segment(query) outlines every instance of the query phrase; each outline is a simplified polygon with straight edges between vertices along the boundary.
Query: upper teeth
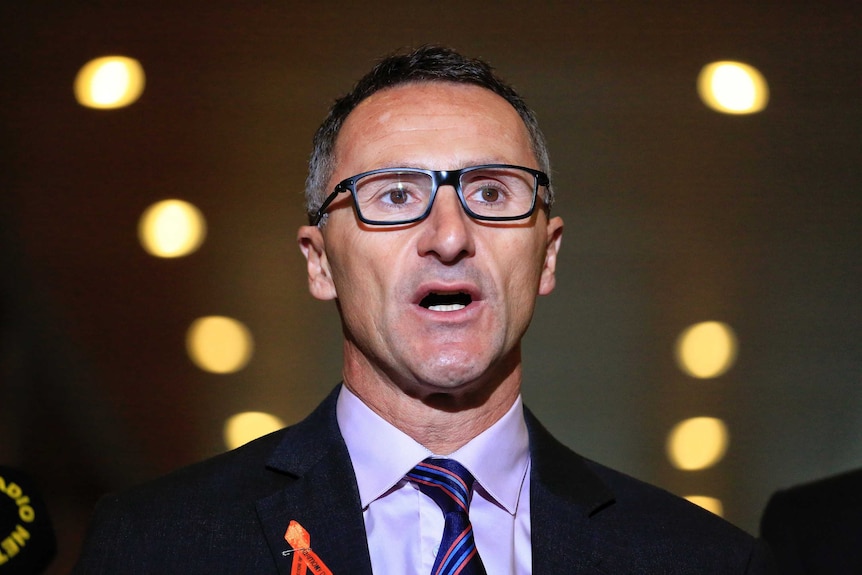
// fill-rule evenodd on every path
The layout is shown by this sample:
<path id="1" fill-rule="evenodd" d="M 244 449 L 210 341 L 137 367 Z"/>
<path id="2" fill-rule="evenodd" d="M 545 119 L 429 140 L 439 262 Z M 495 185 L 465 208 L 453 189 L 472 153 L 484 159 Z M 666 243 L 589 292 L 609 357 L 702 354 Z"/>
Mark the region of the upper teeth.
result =
<path id="1" fill-rule="evenodd" d="M 465 308 L 466 306 L 462 304 L 441 304 L 429 306 L 428 310 L 437 311 L 441 311 L 445 312 L 452 311 L 456 311 Z"/>

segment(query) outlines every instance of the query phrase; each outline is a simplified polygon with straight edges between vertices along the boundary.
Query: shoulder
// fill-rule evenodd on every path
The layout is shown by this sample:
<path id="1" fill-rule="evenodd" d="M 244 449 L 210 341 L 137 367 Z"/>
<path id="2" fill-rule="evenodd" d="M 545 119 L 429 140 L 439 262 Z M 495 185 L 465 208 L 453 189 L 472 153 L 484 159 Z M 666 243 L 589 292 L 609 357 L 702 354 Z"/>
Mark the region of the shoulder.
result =
<path id="1" fill-rule="evenodd" d="M 738 549 L 747 554 L 754 542 L 754 537 L 718 516 L 670 492 L 585 458 L 585 464 L 608 488 L 613 494 L 613 500 L 596 516 L 603 515 L 629 533 L 627 537 L 676 541 L 683 545 L 719 545 L 725 550 Z"/>
<path id="2" fill-rule="evenodd" d="M 200 566 L 235 565 L 251 557 L 253 552 L 255 564 L 245 564 L 250 568 L 262 573 L 269 556 L 264 541 L 259 537 L 255 507 L 255 496 L 271 487 L 273 478 L 266 475 L 264 465 L 267 455 L 279 441 L 282 431 L 232 451 L 176 471 L 160 478 L 102 498 L 94 511 L 78 563 L 73 573 L 115 573 L 124 565 L 135 565 L 132 569 L 121 568 L 130 573 L 165 572 L 199 572 Z M 240 554 L 233 552 L 238 547 L 250 550 L 250 554 Z"/>
<path id="3" fill-rule="evenodd" d="M 335 417 L 336 389 L 317 408 L 302 421 L 254 440 L 240 447 L 179 469 L 161 477 L 104 498 L 105 502 L 115 502 L 120 505 L 162 509 L 215 506 L 242 505 L 274 492 L 322 458 L 330 455 L 334 447 L 342 447 Z"/>
<path id="4" fill-rule="evenodd" d="M 285 481 L 265 468 L 266 459 L 279 443 L 286 431 L 282 430 L 234 450 L 180 469 L 161 477 L 116 493 L 106 494 L 97 504 L 90 525 L 82 559 L 92 552 L 100 558 L 128 556 L 142 554 L 149 561 L 182 545 L 191 550 L 200 538 L 226 543 L 228 539 L 241 538 L 256 524 L 255 503 L 257 498 L 276 489 L 279 481 Z M 147 548 L 160 551 L 148 553 Z"/>
<path id="5" fill-rule="evenodd" d="M 843 534 L 852 534 L 855 539 L 862 534 L 862 523 L 858 520 L 862 512 L 862 468 L 778 491 L 771 496 L 764 513 L 761 526 L 764 537 L 770 538 L 779 531 L 794 531 L 800 534 L 811 532 L 810 538 L 818 539 L 829 538 Z"/>
<path id="6" fill-rule="evenodd" d="M 771 498 L 769 508 L 774 509 L 782 508 L 793 509 L 802 514 L 817 513 L 838 503 L 844 509 L 849 508 L 857 510 L 862 506 L 862 469 L 858 469 L 777 491 Z"/>
<path id="7" fill-rule="evenodd" d="M 862 534 L 862 523 L 859 519 L 862 514 L 862 469 L 825 478 L 778 491 L 772 495 L 764 512 L 761 523 L 761 536 L 772 546 L 779 564 L 788 573 L 802 572 L 802 564 L 811 565 L 823 570 L 832 569 L 838 572 L 859 572 L 862 567 L 862 551 L 858 543 Z"/>
<path id="8" fill-rule="evenodd" d="M 534 469 L 532 480 L 538 484 L 533 491 L 536 503 L 530 508 L 538 512 L 536 520 L 574 526 L 578 530 L 559 537 L 564 545 L 589 547 L 599 568 L 607 572 L 656 573 L 767 573 L 769 557 L 764 546 L 749 534 L 717 516 L 665 490 L 578 455 L 554 439 L 532 416 L 528 416 Z"/>
<path id="9" fill-rule="evenodd" d="M 238 448 L 181 468 L 160 477 L 104 497 L 102 501 L 131 506 L 141 505 L 147 508 L 167 508 L 211 501 L 216 501 L 222 506 L 227 500 L 244 499 L 269 488 L 275 478 L 266 466 L 267 460 L 283 439 L 287 430 L 283 429 L 253 441 Z"/>
<path id="10" fill-rule="evenodd" d="M 337 436 L 332 395 L 309 417 L 293 426 L 275 432 L 233 450 L 177 470 L 157 479 L 103 497 L 96 506 L 75 573 L 110 573 L 118 571 L 116 566 L 134 563 L 136 572 L 202 572 L 213 566 L 222 573 L 227 565 L 235 572 L 264 572 L 274 566 L 262 529 L 257 505 L 293 485 L 304 471 L 328 456 L 338 456 L 344 450 L 333 438 Z"/>

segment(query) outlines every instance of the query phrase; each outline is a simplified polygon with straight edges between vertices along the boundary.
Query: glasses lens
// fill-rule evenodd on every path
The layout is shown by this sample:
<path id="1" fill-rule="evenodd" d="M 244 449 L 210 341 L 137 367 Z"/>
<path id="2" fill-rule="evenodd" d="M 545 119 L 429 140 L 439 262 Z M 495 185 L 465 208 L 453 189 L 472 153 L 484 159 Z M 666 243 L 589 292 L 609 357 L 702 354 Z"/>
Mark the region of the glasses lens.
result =
<path id="1" fill-rule="evenodd" d="M 511 218 L 524 216 L 530 213 L 533 205 L 536 189 L 536 178 L 532 173 L 518 168 L 481 168 L 463 173 L 461 179 L 462 193 L 468 208 L 479 217 L 502 217 Z"/>
<path id="2" fill-rule="evenodd" d="M 357 181 L 355 187 L 357 206 L 361 215 L 369 221 L 391 222 L 407 221 L 420 217 L 426 210 L 432 193 L 433 183 L 431 176 L 423 173 L 404 171 L 394 171 L 368 175 Z"/>

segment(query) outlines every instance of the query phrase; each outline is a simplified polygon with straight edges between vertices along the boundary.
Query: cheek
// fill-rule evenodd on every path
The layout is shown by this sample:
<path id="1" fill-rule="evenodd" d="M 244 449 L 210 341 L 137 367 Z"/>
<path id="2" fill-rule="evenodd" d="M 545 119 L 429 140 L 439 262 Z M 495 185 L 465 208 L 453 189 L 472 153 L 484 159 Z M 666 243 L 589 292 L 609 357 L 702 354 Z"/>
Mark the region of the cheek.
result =
<path id="1" fill-rule="evenodd" d="M 513 245 L 503 252 L 503 258 L 501 270 L 509 292 L 508 297 L 517 299 L 521 302 L 535 299 L 538 291 L 545 255 L 543 247 L 532 242 L 527 245 Z"/>
<path id="2" fill-rule="evenodd" d="M 507 297 L 512 302 L 510 306 L 516 314 L 521 310 L 526 311 L 531 311 L 534 305 L 538 291 L 539 277 L 535 266 L 528 264 L 524 264 L 519 268 L 512 271 L 510 276 L 511 280 L 508 289 Z"/>
<path id="3" fill-rule="evenodd" d="M 396 282 L 396 270 L 400 269 L 401 256 L 393 246 L 397 246 L 399 242 L 390 242 L 386 243 L 369 241 L 368 232 L 357 234 L 346 234 L 338 238 L 338 246 L 347 246 L 330 256 L 331 272 L 341 304 L 347 312 L 356 315 L 362 315 L 365 308 L 378 308 L 385 302 L 387 294 Z"/>
<path id="4" fill-rule="evenodd" d="M 339 267 L 337 271 L 333 270 L 333 277 L 342 311 L 351 316 L 362 315 L 369 312 L 384 300 L 381 287 L 376 279 L 376 271 L 370 267 L 353 262 Z"/>

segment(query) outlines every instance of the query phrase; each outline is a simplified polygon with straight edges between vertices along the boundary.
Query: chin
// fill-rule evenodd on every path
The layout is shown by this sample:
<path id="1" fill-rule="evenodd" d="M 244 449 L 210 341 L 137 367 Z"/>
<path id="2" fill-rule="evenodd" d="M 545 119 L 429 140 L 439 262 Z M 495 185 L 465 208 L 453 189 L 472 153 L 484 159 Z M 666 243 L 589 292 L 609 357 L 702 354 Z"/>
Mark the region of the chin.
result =
<path id="1" fill-rule="evenodd" d="M 488 362 L 478 361 L 476 357 L 463 354 L 443 358 L 437 357 L 420 367 L 416 372 L 420 380 L 433 386 L 448 389 L 454 389 L 468 386 L 483 376 L 489 369 Z"/>
<path id="2" fill-rule="evenodd" d="M 430 373 L 418 374 L 417 381 L 421 394 L 425 396 L 449 396 L 453 398 L 472 396 L 478 396 L 487 397 L 500 382 L 493 379 L 485 369 L 461 369 L 438 371 Z"/>

